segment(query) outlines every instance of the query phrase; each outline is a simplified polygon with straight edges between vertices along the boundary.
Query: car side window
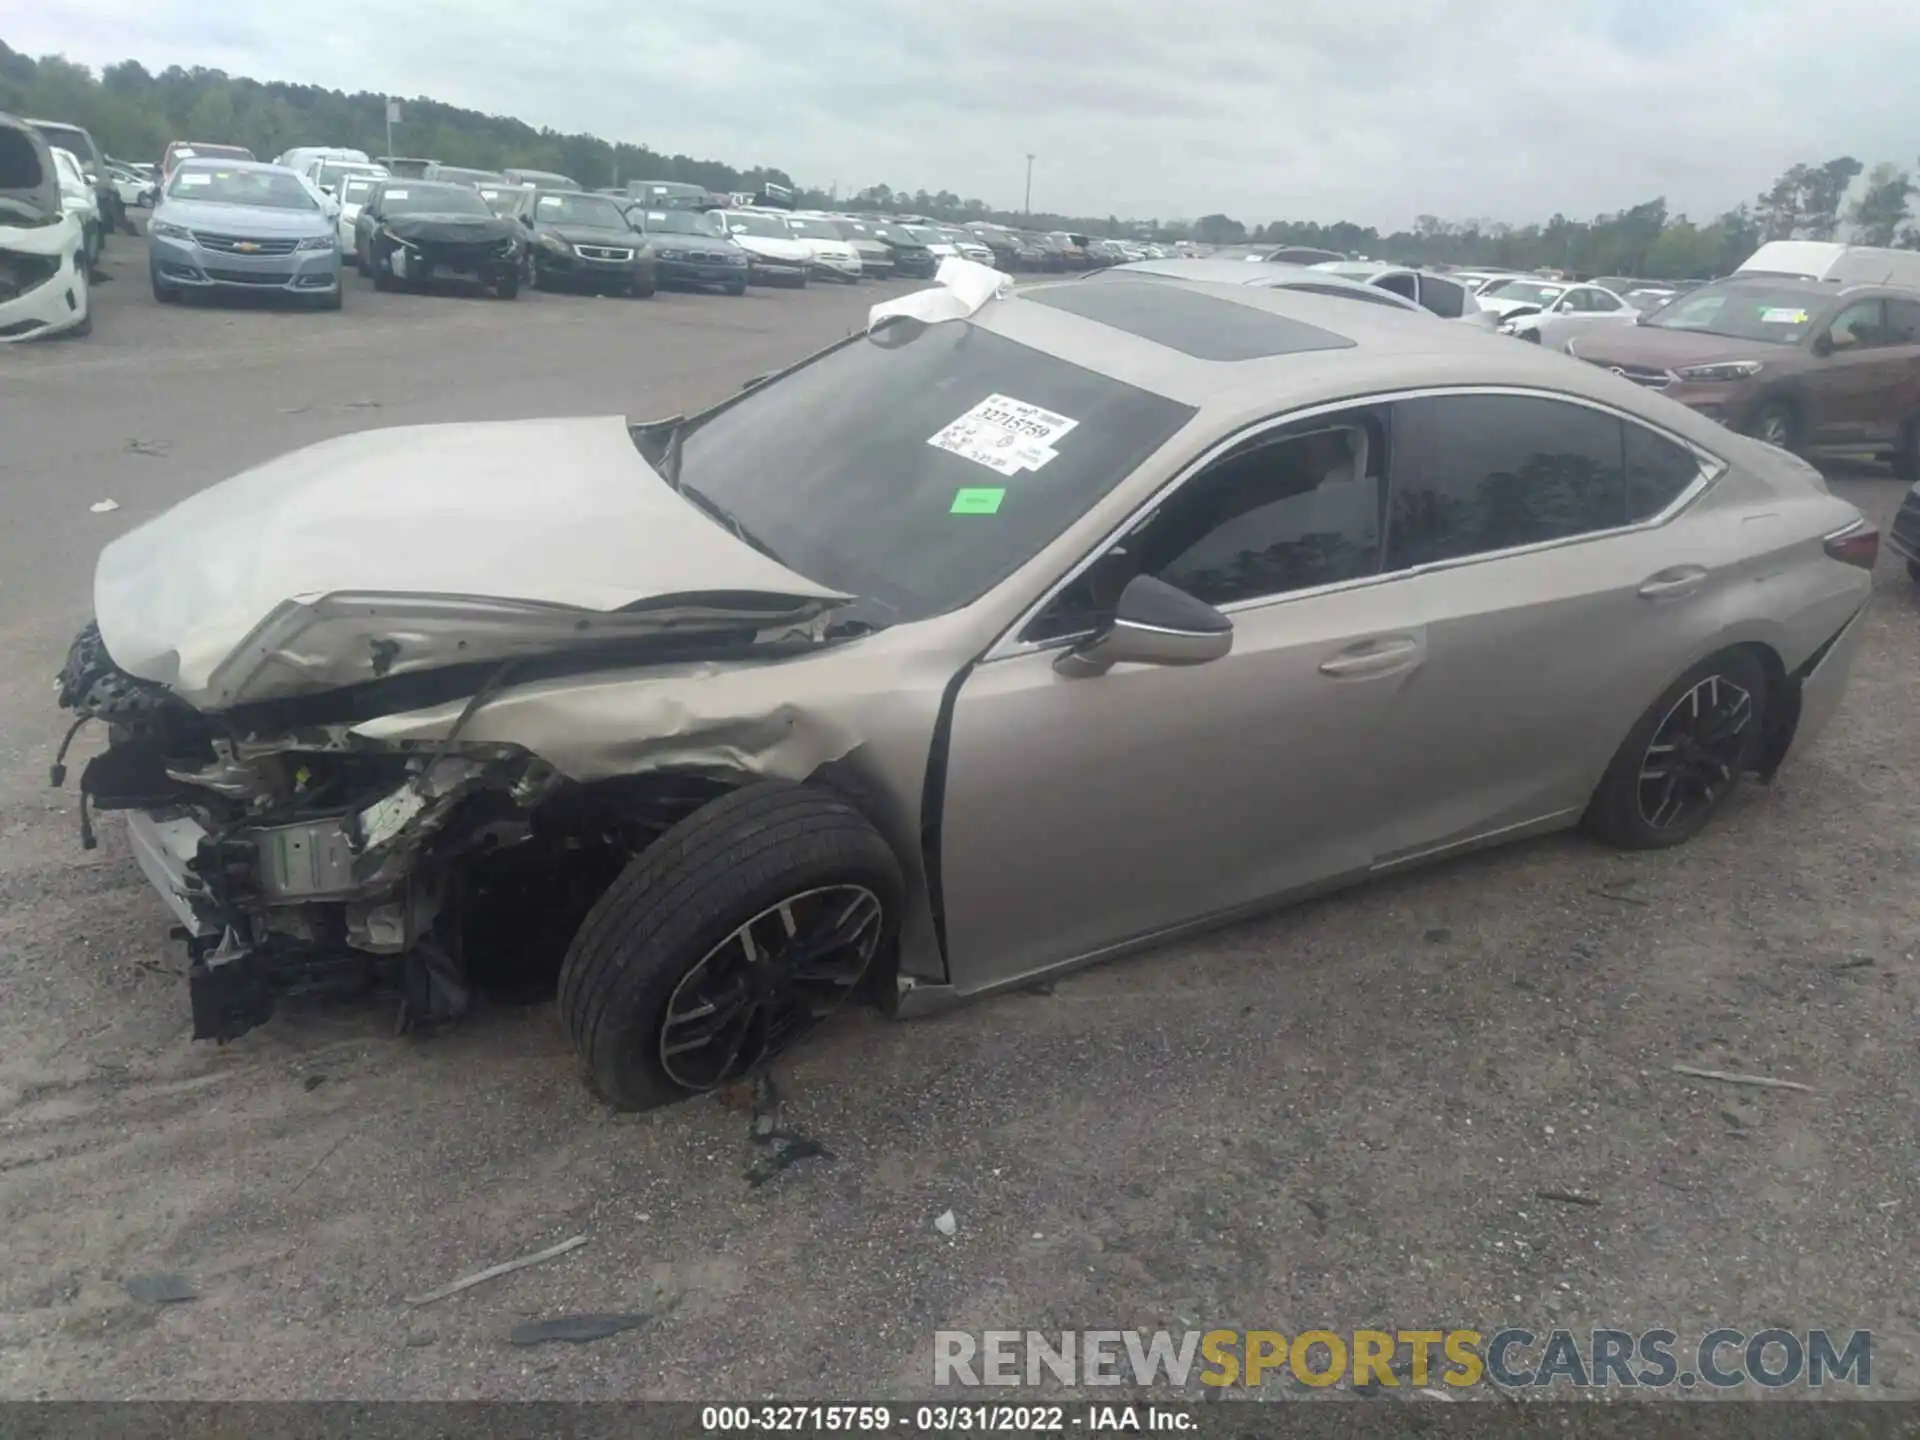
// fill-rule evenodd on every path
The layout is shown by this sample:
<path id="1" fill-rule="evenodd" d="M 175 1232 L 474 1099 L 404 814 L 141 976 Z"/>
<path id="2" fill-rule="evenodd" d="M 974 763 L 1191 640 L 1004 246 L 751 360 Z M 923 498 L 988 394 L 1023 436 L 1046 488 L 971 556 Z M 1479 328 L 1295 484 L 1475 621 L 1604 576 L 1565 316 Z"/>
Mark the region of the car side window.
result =
<path id="1" fill-rule="evenodd" d="M 1890 299 L 1885 302 L 1888 344 L 1898 346 L 1920 346 L 1920 302 L 1900 299 Z"/>
<path id="2" fill-rule="evenodd" d="M 1836 350 L 1873 348 L 1884 343 L 1883 301 L 1870 298 L 1845 307 L 1835 317 L 1827 331 Z"/>
<path id="3" fill-rule="evenodd" d="M 1397 570 L 1590 533 L 1627 524 L 1621 421 L 1603 412 L 1547 397 L 1499 395 L 1435 396 L 1406 402 L 1395 409 L 1396 457 L 1389 506 L 1387 568 Z"/>
<path id="4" fill-rule="evenodd" d="M 1417 300 L 1417 290 L 1415 277 L 1410 274 L 1395 273 L 1382 276 L 1372 282 L 1378 287 L 1400 295 L 1409 300 Z"/>
<path id="5" fill-rule="evenodd" d="M 1613 312 L 1623 308 L 1621 300 L 1610 292 L 1598 290 L 1588 290 L 1589 310 L 1601 313 Z"/>
<path id="6" fill-rule="evenodd" d="M 1465 311 L 1465 290 L 1451 281 L 1428 275 L 1419 275 L 1418 280 L 1418 302 L 1432 313 L 1443 318 L 1459 318 Z"/>
<path id="7" fill-rule="evenodd" d="M 1060 593 L 1022 637 L 1031 642 L 1090 630 L 1110 616 L 1122 590 L 1136 575 L 1149 574 L 1215 606 L 1268 597 L 1379 573 L 1387 434 L 1384 412 L 1371 410 L 1319 418 L 1296 428 L 1263 434 L 1228 452 L 1190 480 Z"/>
<path id="8" fill-rule="evenodd" d="M 1632 422 L 1622 422 L 1627 514 L 1629 524 L 1647 520 L 1665 510 L 1701 476 L 1702 463 L 1697 455 L 1682 445 Z"/>

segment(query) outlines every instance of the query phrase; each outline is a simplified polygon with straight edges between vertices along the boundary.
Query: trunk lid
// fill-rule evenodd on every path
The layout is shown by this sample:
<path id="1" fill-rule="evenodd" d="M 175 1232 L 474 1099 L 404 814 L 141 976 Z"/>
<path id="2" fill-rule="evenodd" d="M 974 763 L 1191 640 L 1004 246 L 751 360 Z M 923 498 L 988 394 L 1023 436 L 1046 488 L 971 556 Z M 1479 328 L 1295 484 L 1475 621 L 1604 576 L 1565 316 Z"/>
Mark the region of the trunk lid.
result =
<path id="1" fill-rule="evenodd" d="M 197 493 L 105 547 L 95 573 L 95 609 L 104 644 L 117 665 L 205 710 L 323 691 L 390 675 L 628 641 L 648 635 L 804 627 L 850 598 L 800 576 L 741 541 L 672 489 L 638 452 L 619 416 L 389 428 L 344 436 L 281 457 Z"/>

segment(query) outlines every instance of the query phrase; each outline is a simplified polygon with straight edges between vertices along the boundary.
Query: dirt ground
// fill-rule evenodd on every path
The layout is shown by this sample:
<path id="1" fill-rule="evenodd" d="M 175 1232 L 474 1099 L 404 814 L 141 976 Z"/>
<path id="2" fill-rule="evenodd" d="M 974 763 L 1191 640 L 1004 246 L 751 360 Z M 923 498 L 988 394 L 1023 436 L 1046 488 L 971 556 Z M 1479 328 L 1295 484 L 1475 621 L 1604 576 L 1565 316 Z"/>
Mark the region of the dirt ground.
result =
<path id="1" fill-rule="evenodd" d="M 94 853 L 78 849 L 73 795 L 45 788 L 58 722 L 51 687 L 102 543 L 202 485 L 276 452 L 370 424 L 569 413 L 665 414 L 720 393 L 857 325 L 878 287 L 622 300 L 379 296 L 356 283 L 344 316 L 152 304 L 138 242 L 117 240 L 93 338 L 0 351 L 0 1253 L 0 1397 L 321 1398 L 893 1397 L 928 1394 L 935 1328 L 1390 1328 L 1824 1326 L 1874 1331 L 1874 1393 L 1920 1398 L 1919 804 L 1903 777 L 1920 774 L 1920 601 L 1889 558 L 1849 699 L 1826 735 L 1691 846 L 1627 858 L 1563 837 L 1438 866 L 938 1019 L 903 1025 L 851 1015 L 779 1068 L 782 1126 L 825 1147 L 755 1188 L 750 1114 L 707 1099 L 641 1117 L 614 1116 L 587 1096 L 549 1006 L 489 1009 L 431 1041 L 395 1038 L 387 1009 L 310 1006 L 222 1048 L 190 1042 L 181 959 L 111 816 Z M 577 1311 L 645 1313 L 645 1324 L 592 1345 L 515 1348 L 506 1335 L 521 1320 Z M 416 1310 L 401 1299 L 579 1234 L 574 1253 Z M 1903 487 L 1870 468 L 1835 472 L 1835 488 L 1885 523 Z M 1812 1094 L 1744 1089 L 1674 1075 L 1676 1061 L 1800 1080 Z M 184 1275 L 198 1298 L 161 1306 L 130 1297 L 129 1278 Z M 1597 1206 L 1540 1199 L 1540 1190 L 1579 1191 Z"/>

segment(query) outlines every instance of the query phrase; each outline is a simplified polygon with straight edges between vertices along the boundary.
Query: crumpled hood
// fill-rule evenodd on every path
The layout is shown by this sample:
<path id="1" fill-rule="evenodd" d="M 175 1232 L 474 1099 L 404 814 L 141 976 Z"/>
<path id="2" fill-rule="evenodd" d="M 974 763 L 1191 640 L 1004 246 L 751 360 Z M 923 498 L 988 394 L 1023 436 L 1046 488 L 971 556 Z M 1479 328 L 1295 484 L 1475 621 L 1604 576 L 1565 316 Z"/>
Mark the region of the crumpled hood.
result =
<path id="1" fill-rule="evenodd" d="M 774 629 L 805 625 L 849 598 L 788 570 L 736 538 L 675 492 L 639 454 L 621 417 L 391 427 L 344 436 L 283 456 L 202 491 L 106 546 L 96 567 L 95 606 L 103 642 L 122 670 L 164 684 L 203 710 L 326 690 L 390 675 L 623 641 L 663 631 Z"/>
<path id="2" fill-rule="evenodd" d="M 392 216 L 382 221 L 381 227 L 398 238 L 416 244 L 468 244 L 492 240 L 517 239 L 521 233 L 520 227 L 496 217 L 455 214 L 423 214 Z"/>

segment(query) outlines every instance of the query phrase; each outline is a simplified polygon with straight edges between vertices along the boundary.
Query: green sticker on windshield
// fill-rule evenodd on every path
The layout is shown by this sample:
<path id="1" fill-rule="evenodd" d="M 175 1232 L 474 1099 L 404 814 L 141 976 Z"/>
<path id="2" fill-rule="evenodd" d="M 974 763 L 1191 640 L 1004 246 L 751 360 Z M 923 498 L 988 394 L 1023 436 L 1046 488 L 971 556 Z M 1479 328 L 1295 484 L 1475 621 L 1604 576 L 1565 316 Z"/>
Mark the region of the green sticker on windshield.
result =
<path id="1" fill-rule="evenodd" d="M 1004 488 L 962 488 L 957 491 L 950 510 L 952 514 L 980 515 L 997 513 L 1006 492 Z"/>

